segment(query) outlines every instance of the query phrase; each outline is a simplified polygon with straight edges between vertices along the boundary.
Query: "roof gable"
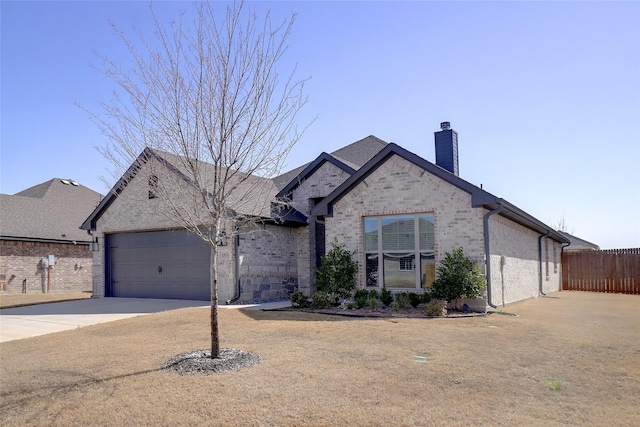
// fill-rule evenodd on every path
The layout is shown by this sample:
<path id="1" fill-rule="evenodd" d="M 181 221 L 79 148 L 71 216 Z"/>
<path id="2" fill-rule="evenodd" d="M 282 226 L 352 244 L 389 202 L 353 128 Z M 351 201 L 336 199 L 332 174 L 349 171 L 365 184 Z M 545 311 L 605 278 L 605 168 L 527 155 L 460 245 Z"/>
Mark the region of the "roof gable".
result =
<path id="1" fill-rule="evenodd" d="M 542 233 L 549 232 L 549 237 L 559 242 L 568 243 L 568 239 L 540 221 L 503 199 L 493 195 L 440 167 L 395 144 L 390 143 L 361 168 L 312 209 L 312 215 L 319 216 L 331 216 L 334 204 L 364 180 L 372 173 L 393 156 L 397 155 L 465 192 L 471 195 L 471 207 L 482 207 L 492 210 L 502 205 L 501 215 L 537 232 Z"/>
<path id="2" fill-rule="evenodd" d="M 86 219 L 81 227 L 86 230 L 96 229 L 96 223 L 117 197 L 137 175 L 140 170 L 150 159 L 154 159 L 172 173 L 189 185 L 193 185 L 193 181 L 188 175 L 188 169 L 184 159 L 177 155 L 163 151 L 147 148 L 136 158 L 128 169 L 113 187 L 104 199 Z M 269 217 L 272 211 L 271 202 L 275 197 L 277 190 L 272 180 L 252 175 L 247 177 L 244 182 L 232 183 L 235 187 L 235 192 L 230 195 L 229 204 L 232 209 L 241 206 L 237 209 L 240 213 L 248 215 Z M 259 194 L 264 196 L 264 203 L 246 203 L 252 194 Z M 200 162 L 199 166 L 205 174 L 211 171 L 214 166 L 206 162 Z"/>
<path id="3" fill-rule="evenodd" d="M 354 169 L 331 155 L 323 152 L 313 162 L 309 164 L 293 179 L 281 190 L 276 195 L 277 198 L 282 198 L 288 195 L 304 181 L 313 175 L 321 166 L 327 162 L 332 164 L 351 175 L 351 174 L 355 173 L 355 169 Z"/>
<path id="4" fill-rule="evenodd" d="M 365 164 L 387 145 L 388 143 L 372 135 L 370 135 L 337 150 L 329 154 L 333 159 L 341 163 L 354 170 L 361 168 Z M 313 162 L 312 162 L 293 169 L 278 176 L 273 179 L 277 187 L 282 188 L 290 184 L 298 178 Z"/>

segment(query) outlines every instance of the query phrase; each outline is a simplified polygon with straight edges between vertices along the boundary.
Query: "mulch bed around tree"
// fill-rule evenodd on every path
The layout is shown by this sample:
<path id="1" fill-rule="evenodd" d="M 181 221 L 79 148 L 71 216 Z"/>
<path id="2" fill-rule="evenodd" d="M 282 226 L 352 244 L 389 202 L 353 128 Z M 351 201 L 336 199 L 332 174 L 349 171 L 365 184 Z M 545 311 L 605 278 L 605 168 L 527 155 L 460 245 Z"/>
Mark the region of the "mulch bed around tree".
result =
<path id="1" fill-rule="evenodd" d="M 219 358 L 211 358 L 211 349 L 204 349 L 181 353 L 168 359 L 161 367 L 165 370 L 175 372 L 181 375 L 206 375 L 238 370 L 252 366 L 262 362 L 262 357 L 256 354 L 239 349 L 231 348 L 221 348 Z"/>

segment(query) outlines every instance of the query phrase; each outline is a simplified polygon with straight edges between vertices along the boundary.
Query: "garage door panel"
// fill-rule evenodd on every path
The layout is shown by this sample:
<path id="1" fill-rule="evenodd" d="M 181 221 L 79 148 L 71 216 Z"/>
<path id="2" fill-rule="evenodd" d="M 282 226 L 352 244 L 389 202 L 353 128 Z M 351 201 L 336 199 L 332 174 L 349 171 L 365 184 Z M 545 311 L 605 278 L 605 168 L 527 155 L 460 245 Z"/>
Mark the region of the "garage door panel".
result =
<path id="1" fill-rule="evenodd" d="M 120 233 L 109 236 L 109 262 L 111 286 L 111 296 L 127 297 L 169 298 L 207 300 L 210 298 L 209 277 L 210 247 L 196 237 L 183 230 L 135 233 Z"/>

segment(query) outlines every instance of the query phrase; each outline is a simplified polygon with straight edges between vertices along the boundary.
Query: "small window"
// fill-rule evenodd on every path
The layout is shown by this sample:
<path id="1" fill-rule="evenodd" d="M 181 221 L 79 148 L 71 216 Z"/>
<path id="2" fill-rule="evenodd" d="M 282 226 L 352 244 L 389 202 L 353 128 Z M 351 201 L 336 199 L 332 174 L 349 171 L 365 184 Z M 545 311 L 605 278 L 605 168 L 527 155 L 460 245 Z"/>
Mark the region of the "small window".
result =
<path id="1" fill-rule="evenodd" d="M 415 257 L 411 256 L 410 257 L 406 257 L 400 258 L 400 271 L 413 271 L 414 269 L 414 258 Z"/>
<path id="2" fill-rule="evenodd" d="M 157 197 L 156 194 L 158 182 L 158 177 L 155 175 L 151 175 L 149 178 L 148 185 L 149 183 L 148 199 L 154 199 Z"/>

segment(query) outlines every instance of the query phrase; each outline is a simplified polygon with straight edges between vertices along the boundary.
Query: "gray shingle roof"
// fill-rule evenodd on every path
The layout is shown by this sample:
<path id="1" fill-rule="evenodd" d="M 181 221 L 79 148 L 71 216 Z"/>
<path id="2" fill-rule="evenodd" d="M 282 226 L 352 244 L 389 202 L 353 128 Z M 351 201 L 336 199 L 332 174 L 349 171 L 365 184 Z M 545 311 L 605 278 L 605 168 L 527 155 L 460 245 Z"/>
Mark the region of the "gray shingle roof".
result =
<path id="1" fill-rule="evenodd" d="M 86 232 L 79 228 L 84 220 L 100 202 L 102 195 L 72 180 L 56 178 L 26 189 L 14 195 L 0 194 L 0 238 L 6 239 L 46 241 L 77 242 L 87 242 L 91 240 Z"/>
<path id="2" fill-rule="evenodd" d="M 271 207 L 267 201 L 274 200 L 277 193 L 285 187 L 313 162 L 310 162 L 272 179 L 269 179 L 253 176 L 243 184 L 243 189 L 234 193 L 234 200 L 230 200 L 230 205 L 240 213 L 256 215 L 267 217 L 271 215 Z M 357 170 L 388 144 L 375 136 L 371 135 L 344 147 L 330 154 L 340 161 Z M 83 229 L 89 230 L 96 228 L 96 222 L 106 210 L 118 194 L 126 185 L 127 180 L 123 177 L 117 182 L 109 193 L 95 209 L 91 211 L 82 224 Z M 155 149 L 156 150 L 147 149 L 138 158 L 135 162 L 144 163 L 145 156 L 152 154 L 166 161 L 167 165 L 177 173 L 182 174 L 187 183 L 190 179 L 182 158 L 174 154 Z M 123 176 L 135 176 L 138 170 L 133 165 Z M 258 205 L 249 206 L 246 201 L 257 200 L 266 202 Z M 202 164 L 204 168 L 214 167 L 204 161 Z"/>
<path id="3" fill-rule="evenodd" d="M 542 233 L 548 232 L 550 238 L 562 243 L 570 243 L 567 238 L 507 201 L 497 197 L 466 181 L 444 169 L 395 144 L 391 143 L 387 145 L 366 164 L 352 175 L 317 205 L 312 209 L 312 215 L 324 216 L 332 214 L 333 204 L 350 191 L 370 174 L 387 161 L 390 157 L 397 155 L 451 184 L 470 194 L 472 207 L 482 207 L 491 210 L 501 207 L 500 215 L 531 229 Z"/>
<path id="4" fill-rule="evenodd" d="M 354 169 L 358 170 L 386 146 L 388 143 L 372 135 L 370 135 L 364 138 L 330 153 L 330 155 Z M 276 186 L 281 190 L 300 174 L 300 173 L 313 162 L 309 162 L 285 173 L 278 176 L 273 179 Z"/>
<path id="5" fill-rule="evenodd" d="M 581 250 L 600 250 L 599 246 L 595 244 L 582 239 L 563 231 L 557 231 L 567 237 L 570 242 L 570 244 L 563 249 L 566 250 L 576 250 L 574 251 Z"/>

